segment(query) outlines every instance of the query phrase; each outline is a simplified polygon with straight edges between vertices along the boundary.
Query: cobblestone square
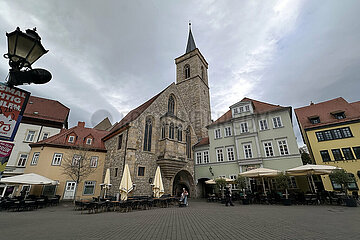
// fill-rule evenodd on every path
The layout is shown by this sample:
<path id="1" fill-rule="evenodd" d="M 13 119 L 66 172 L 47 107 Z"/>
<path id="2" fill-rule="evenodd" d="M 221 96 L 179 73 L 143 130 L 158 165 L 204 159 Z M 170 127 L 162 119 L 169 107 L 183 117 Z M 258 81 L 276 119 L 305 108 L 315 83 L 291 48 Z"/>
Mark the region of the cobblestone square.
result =
<path id="1" fill-rule="evenodd" d="M 243 205 L 237 204 L 233 207 L 226 207 L 218 203 L 210 203 L 199 200 L 192 200 L 187 208 L 172 207 L 166 208 L 154 208 L 150 210 L 139 210 L 127 213 L 113 212 L 106 212 L 94 214 L 81 213 L 80 211 L 74 211 L 72 205 L 64 204 L 56 207 L 52 207 L 26 212 L 10 212 L 4 211 L 0 212 L 1 239 L 204 239 L 333 239 L 358 239 L 360 222 L 360 208 L 352 208 L 337 206 L 292 206 L 270 205 Z"/>

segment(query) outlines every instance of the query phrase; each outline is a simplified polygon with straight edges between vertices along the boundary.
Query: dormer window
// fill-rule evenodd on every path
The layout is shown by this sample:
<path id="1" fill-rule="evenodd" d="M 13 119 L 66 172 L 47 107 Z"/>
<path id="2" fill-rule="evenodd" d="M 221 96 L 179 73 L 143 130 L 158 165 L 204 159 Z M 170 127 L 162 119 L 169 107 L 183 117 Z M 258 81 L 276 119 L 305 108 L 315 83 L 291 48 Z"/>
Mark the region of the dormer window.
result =
<path id="1" fill-rule="evenodd" d="M 245 111 L 248 112 L 250 111 L 250 106 L 248 105 L 245 106 Z"/>
<path id="2" fill-rule="evenodd" d="M 244 107 L 242 105 L 240 108 L 239 106 L 239 111 L 240 113 L 244 112 Z"/>
<path id="3" fill-rule="evenodd" d="M 69 136 L 68 139 L 69 144 L 70 143 L 74 143 L 74 141 L 75 137 L 73 136 Z"/>
<path id="4" fill-rule="evenodd" d="M 335 118 L 340 120 L 341 119 L 345 119 L 346 117 L 344 111 L 339 111 L 331 113 Z"/>
<path id="5" fill-rule="evenodd" d="M 190 67 L 187 63 L 187 65 L 185 65 L 184 69 L 185 75 L 185 79 L 190 78 Z"/>
<path id="6" fill-rule="evenodd" d="M 316 124 L 320 123 L 320 117 L 318 116 L 312 116 L 314 117 L 309 117 L 309 119 L 312 124 Z"/>
<path id="7" fill-rule="evenodd" d="M 234 114 L 237 114 L 238 112 L 238 108 L 234 108 Z"/>
<path id="8" fill-rule="evenodd" d="M 92 143 L 92 138 L 87 138 L 86 140 L 86 144 L 89 145 L 93 144 Z"/>

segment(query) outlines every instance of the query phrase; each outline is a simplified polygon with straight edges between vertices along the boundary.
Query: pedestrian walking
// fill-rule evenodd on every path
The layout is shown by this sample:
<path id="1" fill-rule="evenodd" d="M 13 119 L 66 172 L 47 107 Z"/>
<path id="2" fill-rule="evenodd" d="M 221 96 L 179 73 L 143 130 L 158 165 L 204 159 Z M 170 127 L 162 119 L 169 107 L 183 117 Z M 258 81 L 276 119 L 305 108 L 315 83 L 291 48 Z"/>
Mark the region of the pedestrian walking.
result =
<path id="1" fill-rule="evenodd" d="M 225 205 L 228 206 L 229 206 L 230 203 L 230 206 L 234 206 L 234 204 L 232 202 L 231 195 L 232 197 L 231 190 L 229 187 L 226 187 L 225 194 L 225 202 L 226 200 Z"/>

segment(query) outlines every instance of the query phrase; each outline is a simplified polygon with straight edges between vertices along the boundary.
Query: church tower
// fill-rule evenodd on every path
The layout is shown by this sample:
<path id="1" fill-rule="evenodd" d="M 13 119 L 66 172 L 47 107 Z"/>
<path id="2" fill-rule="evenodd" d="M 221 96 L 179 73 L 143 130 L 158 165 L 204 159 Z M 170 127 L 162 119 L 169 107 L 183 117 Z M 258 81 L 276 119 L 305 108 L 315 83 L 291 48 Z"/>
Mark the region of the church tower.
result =
<path id="1" fill-rule="evenodd" d="M 208 78 L 208 64 L 204 57 L 196 46 L 191 30 L 191 23 L 189 23 L 189 32 L 188 41 L 185 54 L 175 59 L 176 67 L 176 84 L 183 100 L 197 136 L 200 139 L 207 136 L 207 131 L 206 126 L 211 123 L 210 100 Z"/>

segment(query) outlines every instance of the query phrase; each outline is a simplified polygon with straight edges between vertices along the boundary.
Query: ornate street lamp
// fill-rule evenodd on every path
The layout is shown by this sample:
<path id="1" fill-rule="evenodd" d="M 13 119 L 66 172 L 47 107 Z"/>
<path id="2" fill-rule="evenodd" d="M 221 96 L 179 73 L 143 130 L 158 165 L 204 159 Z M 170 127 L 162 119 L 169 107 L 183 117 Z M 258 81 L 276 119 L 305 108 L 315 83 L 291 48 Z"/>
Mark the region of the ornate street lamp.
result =
<path id="1" fill-rule="evenodd" d="M 8 53 L 4 54 L 5 58 L 9 59 L 10 70 L 9 79 L 7 84 L 11 86 L 21 85 L 25 83 L 29 84 L 32 83 L 38 84 L 42 84 L 46 83 L 50 81 L 52 76 L 50 72 L 44 69 L 32 69 L 31 65 L 39 59 L 43 55 L 48 52 L 42 45 L 40 36 L 36 32 L 36 28 L 32 29 L 27 29 L 25 33 L 21 31 L 18 26 L 15 31 L 10 33 L 6 33 L 8 41 Z"/>
<path id="2" fill-rule="evenodd" d="M 209 168 L 209 172 L 210 172 L 213 177 L 214 175 L 213 170 L 211 166 Z"/>

